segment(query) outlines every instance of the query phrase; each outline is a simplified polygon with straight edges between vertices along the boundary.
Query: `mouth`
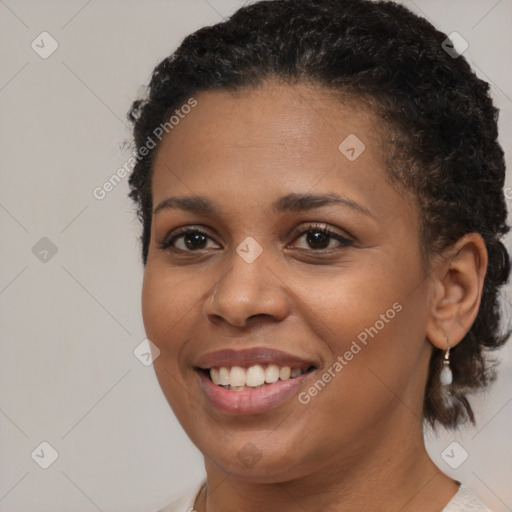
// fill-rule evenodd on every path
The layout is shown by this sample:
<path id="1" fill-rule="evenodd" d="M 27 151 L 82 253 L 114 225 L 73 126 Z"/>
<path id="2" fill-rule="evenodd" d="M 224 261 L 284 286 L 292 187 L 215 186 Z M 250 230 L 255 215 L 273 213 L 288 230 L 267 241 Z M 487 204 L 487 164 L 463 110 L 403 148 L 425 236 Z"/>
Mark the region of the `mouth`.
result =
<path id="1" fill-rule="evenodd" d="M 258 347 L 250 349 L 240 350 L 227 349 L 207 354 L 196 361 L 194 367 L 199 378 L 199 382 L 205 397 L 209 404 L 221 412 L 233 415 L 263 413 L 280 406 L 297 394 L 305 383 L 319 367 L 318 363 L 274 349 L 263 347 Z"/>
<path id="2" fill-rule="evenodd" d="M 198 368 L 208 379 L 216 385 L 230 391 L 248 391 L 265 388 L 279 381 L 286 381 L 296 379 L 315 370 L 316 366 L 312 365 L 301 367 L 282 366 L 270 363 L 271 364 L 258 364 L 247 367 L 237 366 L 228 367 L 224 366 L 208 368 Z"/>

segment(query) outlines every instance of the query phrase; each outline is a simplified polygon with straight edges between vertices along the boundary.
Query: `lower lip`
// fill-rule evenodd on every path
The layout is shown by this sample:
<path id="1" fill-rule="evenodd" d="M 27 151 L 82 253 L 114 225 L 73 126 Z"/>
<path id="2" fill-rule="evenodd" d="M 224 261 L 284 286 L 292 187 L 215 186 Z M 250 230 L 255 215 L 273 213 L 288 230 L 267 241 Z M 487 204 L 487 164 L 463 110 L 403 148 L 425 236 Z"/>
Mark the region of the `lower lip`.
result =
<path id="1" fill-rule="evenodd" d="M 283 381 L 279 380 L 276 382 L 257 389 L 240 391 L 226 389 L 213 383 L 207 375 L 202 371 L 197 371 L 202 389 L 213 405 L 218 409 L 226 413 L 233 414 L 253 414 L 262 413 L 275 408 L 279 406 L 292 396 L 296 394 L 306 378 L 312 373 L 311 371 L 293 379 Z"/>

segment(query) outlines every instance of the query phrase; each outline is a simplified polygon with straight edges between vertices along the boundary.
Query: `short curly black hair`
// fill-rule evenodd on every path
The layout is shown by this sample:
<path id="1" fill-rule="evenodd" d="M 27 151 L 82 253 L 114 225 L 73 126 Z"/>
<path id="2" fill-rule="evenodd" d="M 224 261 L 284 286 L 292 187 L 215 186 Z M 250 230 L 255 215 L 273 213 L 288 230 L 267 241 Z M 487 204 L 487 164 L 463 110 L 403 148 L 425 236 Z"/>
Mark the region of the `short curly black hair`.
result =
<path id="1" fill-rule="evenodd" d="M 477 77 L 463 56 L 445 52 L 447 36 L 404 7 L 389 1 L 351 0 L 266 0 L 247 5 L 224 22 L 202 28 L 186 38 L 175 52 L 155 67 L 146 95 L 133 103 L 127 117 L 132 122 L 137 161 L 129 180 L 131 198 L 136 202 L 143 229 L 141 240 L 144 266 L 147 260 L 152 218 L 152 167 L 158 144 L 148 151 L 148 140 L 154 139 L 155 129 L 165 123 L 171 114 L 194 94 L 209 90 L 231 90 L 258 85 L 266 80 L 277 79 L 290 83 L 315 83 L 370 104 L 382 120 L 388 149 L 387 173 L 389 178 L 415 193 L 421 214 L 421 235 L 424 253 L 429 256 L 438 254 L 465 234 L 475 232 L 483 237 L 488 253 L 488 263 L 478 316 L 462 341 L 451 352 L 454 404 L 448 406 L 443 403 L 439 381 L 443 351 L 433 349 L 424 399 L 424 419 L 434 427 L 438 424 L 453 428 L 468 420 L 474 423 L 474 414 L 466 396 L 470 392 L 488 385 L 495 378 L 495 370 L 487 352 L 504 344 L 510 333 L 500 334 L 499 287 L 508 280 L 510 268 L 509 255 L 501 240 L 508 231 L 506 203 L 503 190 L 505 175 L 504 153 L 497 140 L 498 109 L 493 106 L 488 84 Z"/>

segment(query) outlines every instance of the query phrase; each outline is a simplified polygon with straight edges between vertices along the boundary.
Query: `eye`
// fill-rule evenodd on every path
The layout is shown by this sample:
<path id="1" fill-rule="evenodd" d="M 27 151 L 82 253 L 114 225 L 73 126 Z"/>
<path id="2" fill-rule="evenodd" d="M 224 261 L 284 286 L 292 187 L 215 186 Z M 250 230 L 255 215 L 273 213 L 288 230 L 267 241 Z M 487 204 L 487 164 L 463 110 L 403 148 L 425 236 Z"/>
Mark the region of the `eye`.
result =
<path id="1" fill-rule="evenodd" d="M 197 228 L 184 227 L 174 231 L 158 243 L 159 248 L 163 250 L 172 249 L 178 252 L 193 252 L 208 249 L 208 241 L 214 241 L 207 232 Z"/>
<path id="2" fill-rule="evenodd" d="M 323 225 L 314 225 L 301 232 L 294 240 L 295 241 L 304 238 L 307 245 L 306 247 L 299 247 L 299 249 L 311 249 L 314 251 L 318 251 L 336 249 L 336 244 L 338 247 L 345 247 L 354 245 L 353 241 L 347 237 L 340 234 L 330 229 Z M 330 243 L 334 241 L 334 246 Z"/>

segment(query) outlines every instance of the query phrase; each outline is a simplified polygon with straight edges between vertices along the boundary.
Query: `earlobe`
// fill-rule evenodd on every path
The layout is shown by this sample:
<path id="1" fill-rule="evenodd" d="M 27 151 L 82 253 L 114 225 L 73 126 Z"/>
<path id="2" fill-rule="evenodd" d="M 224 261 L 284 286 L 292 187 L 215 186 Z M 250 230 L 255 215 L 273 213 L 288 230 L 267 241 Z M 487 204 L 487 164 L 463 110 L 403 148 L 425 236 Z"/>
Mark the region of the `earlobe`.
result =
<path id="1" fill-rule="evenodd" d="M 429 318 L 426 335 L 430 342 L 439 349 L 446 350 L 446 336 L 450 341 L 450 347 L 457 345 L 464 337 L 471 327 L 478 313 L 488 260 L 486 247 L 483 239 L 478 233 L 470 233 L 465 235 L 443 252 L 430 277 L 432 289 Z"/>

